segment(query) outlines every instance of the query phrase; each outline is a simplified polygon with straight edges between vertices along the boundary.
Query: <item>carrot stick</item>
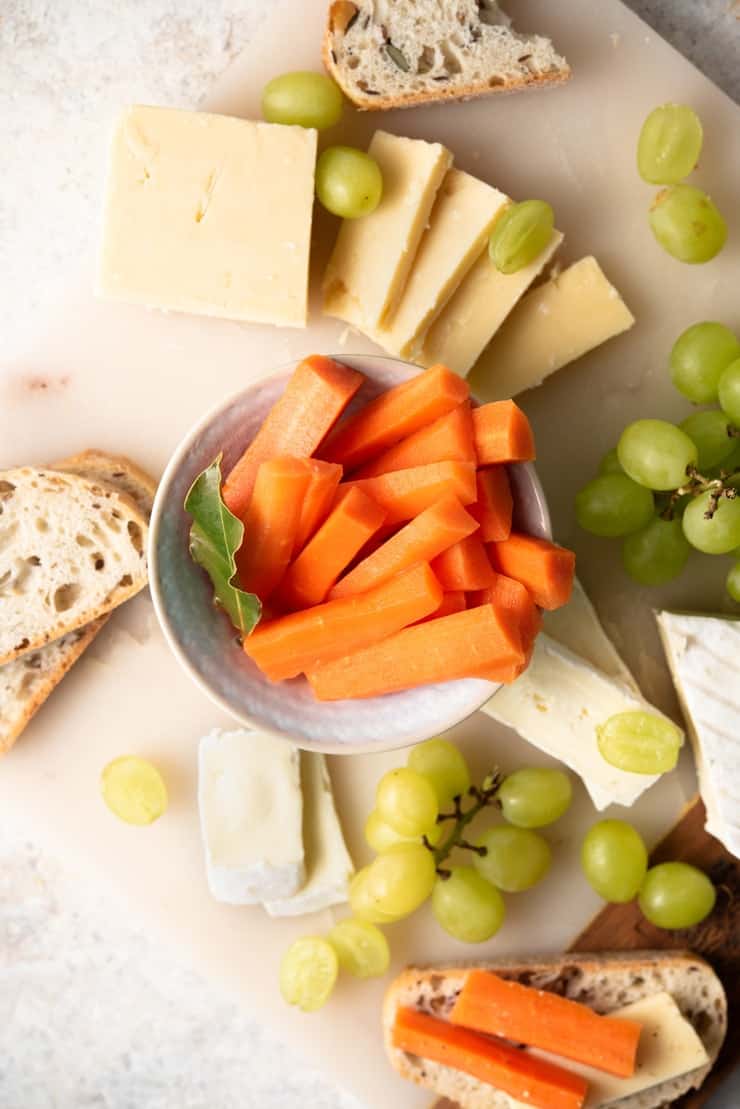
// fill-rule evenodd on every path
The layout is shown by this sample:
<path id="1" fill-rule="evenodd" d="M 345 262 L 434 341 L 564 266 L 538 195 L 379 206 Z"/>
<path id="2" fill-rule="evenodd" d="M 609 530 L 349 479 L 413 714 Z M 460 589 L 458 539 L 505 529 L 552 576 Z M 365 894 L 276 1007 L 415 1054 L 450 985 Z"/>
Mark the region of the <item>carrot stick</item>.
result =
<path id="1" fill-rule="evenodd" d="M 438 609 L 417 623 L 421 623 L 463 611 L 467 608 L 466 596 L 463 591 L 449 591 L 444 594 L 441 604 Z"/>
<path id="2" fill-rule="evenodd" d="M 515 402 L 508 400 L 488 403 L 473 409 L 474 438 L 479 466 L 516 461 L 533 460 L 536 456 L 534 438 L 528 418 Z"/>
<path id="3" fill-rule="evenodd" d="M 244 590 L 255 593 L 263 601 L 269 598 L 282 579 L 290 559 L 300 518 L 303 499 L 309 480 L 309 471 L 304 460 L 293 458 L 276 458 L 262 463 L 258 470 L 253 492 L 244 522 L 244 539 L 236 557 L 240 583 Z"/>
<path id="4" fill-rule="evenodd" d="M 352 486 L 339 501 L 328 517 L 288 569 L 278 592 L 277 600 L 288 609 L 305 608 L 322 602 L 340 575 L 367 541 L 383 524 L 386 512 L 360 490 Z"/>
<path id="5" fill-rule="evenodd" d="M 352 652 L 392 635 L 438 608 L 442 598 L 441 587 L 427 564 L 419 564 L 378 587 L 358 596 L 332 601 L 260 624 L 244 642 L 244 651 L 271 680 L 276 681 L 294 677 L 311 667 Z"/>
<path id="6" fill-rule="evenodd" d="M 588 1084 L 584 1078 L 548 1061 L 541 1059 L 503 1041 L 491 1039 L 414 1009 L 401 1007 L 396 1012 L 391 1038 L 394 1047 L 422 1059 L 448 1066 L 480 1080 L 520 1102 L 541 1109 L 581 1109 L 588 1091 Z"/>
<path id="7" fill-rule="evenodd" d="M 343 473 L 341 466 L 316 459 L 308 459 L 307 463 L 309 467 L 309 483 L 305 496 L 298 528 L 294 553 L 300 552 L 328 515 L 333 505 L 337 489 Z"/>
<path id="8" fill-rule="evenodd" d="M 495 572 L 495 579 L 493 585 L 486 589 L 468 594 L 468 602 L 471 607 L 483 604 L 491 604 L 509 610 L 516 618 L 520 632 L 522 647 L 525 653 L 524 662 L 513 666 L 497 666 L 481 672 L 478 676 L 494 682 L 510 683 L 520 676 L 530 663 L 534 647 L 535 639 L 542 626 L 542 616 L 525 587 L 518 582 Z"/>
<path id="9" fill-rule="evenodd" d="M 472 503 L 476 496 L 474 464 L 466 462 L 440 462 L 396 471 L 375 477 L 346 483 L 360 488 L 387 511 L 386 524 L 392 525 L 412 519 L 443 497 L 452 494 L 464 505 Z"/>
<path id="10" fill-rule="evenodd" d="M 566 604 L 571 594 L 575 568 L 575 553 L 543 539 L 512 532 L 507 540 L 489 545 L 488 549 L 492 564 L 497 571 L 520 582 L 526 587 L 536 604 L 547 610 L 554 610 Z"/>
<path id="11" fill-rule="evenodd" d="M 524 657 L 516 624 L 511 614 L 488 605 L 417 624 L 354 653 L 346 652 L 344 656 L 306 671 L 317 700 L 332 700 L 376 696 L 424 684 L 446 681 L 477 674 L 481 669 L 498 664 L 522 662 Z"/>
<path id="12" fill-rule="evenodd" d="M 513 507 L 513 499 L 508 474 L 504 464 L 480 469 L 477 474 L 477 499 L 475 504 L 469 508 L 471 513 L 480 523 L 480 537 L 485 543 L 502 541 L 508 538 L 511 532 Z"/>
<path id="13" fill-rule="evenodd" d="M 432 567 L 444 590 L 477 590 L 484 589 L 493 583 L 495 575 L 484 545 L 477 532 L 467 536 L 448 548 L 433 560 Z"/>
<path id="14" fill-rule="evenodd" d="M 321 454 L 326 460 L 341 463 L 347 470 L 351 470 L 455 408 L 469 397 L 469 388 L 464 380 L 444 366 L 434 366 L 408 381 L 381 394 L 340 425 L 325 446 Z"/>
<path id="15" fill-rule="evenodd" d="M 333 587 L 330 596 L 336 598 L 358 594 L 389 579 L 402 570 L 418 562 L 429 562 L 444 550 L 477 529 L 476 523 L 455 497 L 450 495 L 441 499 L 423 511 L 362 561 Z"/>
<path id="16" fill-rule="evenodd" d="M 477 457 L 473 437 L 473 425 L 470 403 L 466 401 L 456 408 L 392 446 L 352 475 L 357 478 L 364 478 L 414 466 L 443 461 L 462 461 L 477 462 Z"/>
<path id="17" fill-rule="evenodd" d="M 311 457 L 364 381 L 363 375 L 321 355 L 312 355 L 302 361 L 293 373 L 281 397 L 273 406 L 256 435 L 228 475 L 223 486 L 223 497 L 229 509 L 240 518 L 244 518 L 255 483 L 257 471 L 261 462 L 280 456 Z"/>
<path id="18" fill-rule="evenodd" d="M 533 988 L 512 980 L 505 980 L 488 971 L 471 970 L 449 1017 L 452 1023 L 492 1035 L 503 1035 L 508 1039 L 560 1055 L 621 1077 L 630 1077 L 634 1072 L 641 1025 L 636 1021 L 599 1015 L 587 1006 L 554 993 Z"/>

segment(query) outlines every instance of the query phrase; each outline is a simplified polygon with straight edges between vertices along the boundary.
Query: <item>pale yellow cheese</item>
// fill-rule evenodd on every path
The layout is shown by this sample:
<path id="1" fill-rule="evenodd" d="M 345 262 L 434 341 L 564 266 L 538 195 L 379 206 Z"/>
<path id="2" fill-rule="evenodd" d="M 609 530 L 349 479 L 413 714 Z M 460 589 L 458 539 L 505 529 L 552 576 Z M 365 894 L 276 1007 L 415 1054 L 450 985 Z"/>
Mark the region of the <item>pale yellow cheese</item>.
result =
<path id="1" fill-rule="evenodd" d="M 137 106 L 126 109 L 113 136 L 98 291 L 100 295 L 166 309 L 290 326 L 306 326 L 308 274 L 317 131 L 196 112 Z"/>
<path id="2" fill-rule="evenodd" d="M 473 264 L 485 248 L 493 225 L 508 203 L 508 198 L 493 187 L 462 171 L 452 168 L 448 172 L 438 191 L 427 230 L 423 234 L 413 266 L 399 304 L 382 328 L 373 336 L 384 349 L 403 358 L 413 358 L 417 353 L 418 341 L 445 306 Z"/>
<path id="3" fill-rule="evenodd" d="M 487 248 L 485 249 L 428 331 L 425 337 L 419 361 L 424 367 L 442 363 L 462 376 L 468 373 L 488 343 L 531 284 L 551 259 L 561 244 L 563 235 L 555 230 L 548 245 L 530 264 L 513 274 L 503 274 L 491 263 Z"/>
<path id="4" fill-rule="evenodd" d="M 525 295 L 493 338 L 470 374 L 471 387 L 480 398 L 487 401 L 508 398 L 538 385 L 550 374 L 633 325 L 634 318 L 617 291 L 607 279 L 594 258 L 589 256 L 582 259 L 554 278 Z"/>
<path id="5" fill-rule="evenodd" d="M 400 301 L 438 190 L 452 161 L 452 155 L 441 145 L 376 131 L 367 152 L 379 163 L 383 178 L 383 195 L 378 207 L 370 215 L 357 219 L 343 221 L 324 276 L 324 313 L 344 320 L 371 334 L 381 327 Z"/>

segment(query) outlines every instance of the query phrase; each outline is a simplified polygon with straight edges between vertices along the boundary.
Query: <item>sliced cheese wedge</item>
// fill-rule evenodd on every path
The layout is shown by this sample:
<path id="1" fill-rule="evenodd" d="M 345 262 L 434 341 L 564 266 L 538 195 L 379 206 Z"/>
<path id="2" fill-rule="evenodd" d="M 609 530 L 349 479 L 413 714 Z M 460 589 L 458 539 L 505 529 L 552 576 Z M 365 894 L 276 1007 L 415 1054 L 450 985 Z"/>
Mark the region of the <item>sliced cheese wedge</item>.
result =
<path id="1" fill-rule="evenodd" d="M 706 828 L 735 856 L 740 856 L 740 619 L 667 612 L 656 613 L 657 623 L 675 686 L 686 720 L 695 758 L 700 790 L 707 812 Z"/>
<path id="2" fill-rule="evenodd" d="M 575 578 L 570 601 L 555 611 L 543 612 L 543 626 L 546 634 L 603 673 L 625 685 L 637 695 L 641 696 L 638 684 L 607 635 L 591 602 L 580 582 Z"/>
<path id="3" fill-rule="evenodd" d="M 470 268 L 485 249 L 490 232 L 497 218 L 509 203 L 508 197 L 491 186 L 464 172 L 453 168 L 449 170 L 438 192 L 428 227 L 421 240 L 414 264 L 397 308 L 373 337 L 386 351 L 404 358 L 416 356 L 420 339 L 451 297 Z"/>
<path id="4" fill-rule="evenodd" d="M 370 334 L 383 325 L 399 302 L 408 278 L 438 190 L 452 162 L 452 154 L 442 145 L 398 136 L 379 130 L 373 136 L 368 152 L 379 164 L 383 178 L 383 196 L 375 211 L 362 218 L 343 221 L 323 279 L 325 314 L 340 318 Z"/>
<path id="5" fill-rule="evenodd" d="M 302 827 L 303 805 L 300 781 L 299 750 L 290 744 L 257 731 L 238 730 L 227 732 L 216 729 L 202 739 L 199 748 L 199 807 L 210 891 L 217 900 L 232 904 L 254 904 L 269 898 L 289 897 L 304 884 L 305 872 Z"/>
<path id="6" fill-rule="evenodd" d="M 527 266 L 513 274 L 506 275 L 497 270 L 490 260 L 487 247 L 464 278 L 444 309 L 432 324 L 424 338 L 419 360 L 424 367 L 442 363 L 462 376 L 467 375 L 489 342 L 532 283 L 552 258 L 562 243 L 563 235 L 555 230 L 547 247 Z"/>
<path id="7" fill-rule="evenodd" d="M 622 771 L 606 762 L 598 751 L 596 726 L 615 714 L 628 711 L 642 711 L 663 715 L 621 683 L 600 672 L 544 633 L 538 637 L 530 666 L 514 684 L 502 687 L 483 707 L 483 711 L 549 755 L 558 759 L 580 776 L 597 809 L 601 810 L 614 803 L 630 807 L 658 777 Z"/>
<path id="8" fill-rule="evenodd" d="M 470 375 L 471 388 L 484 401 L 507 399 L 540 384 L 551 373 L 633 326 L 634 317 L 592 256 L 580 260 L 557 276 L 526 294 L 507 318 L 477 362 Z"/>
<path id="9" fill-rule="evenodd" d="M 306 882 L 297 892 L 287 898 L 265 902 L 265 908 L 271 916 L 295 916 L 314 912 L 348 901 L 350 880 L 354 868 L 345 843 L 334 801 L 330 777 L 324 756 L 318 753 L 302 751 L 301 756 L 301 778 L 304 802 L 303 839 L 306 856 Z"/>

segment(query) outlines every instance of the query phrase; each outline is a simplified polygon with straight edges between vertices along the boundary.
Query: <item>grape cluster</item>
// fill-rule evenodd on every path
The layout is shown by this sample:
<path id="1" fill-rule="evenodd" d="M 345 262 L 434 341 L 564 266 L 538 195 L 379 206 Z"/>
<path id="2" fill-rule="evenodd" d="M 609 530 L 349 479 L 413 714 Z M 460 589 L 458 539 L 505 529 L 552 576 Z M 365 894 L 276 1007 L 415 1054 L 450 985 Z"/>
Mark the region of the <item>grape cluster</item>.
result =
<path id="1" fill-rule="evenodd" d="M 580 527 L 598 536 L 623 538 L 622 558 L 627 574 L 643 585 L 660 585 L 680 575 L 692 547 L 706 554 L 740 554 L 740 341 L 730 329 L 717 322 L 701 322 L 690 327 L 677 339 L 670 356 L 670 370 L 675 387 L 696 405 L 718 404 L 722 406 L 697 410 L 677 425 L 658 419 L 640 419 L 626 426 L 616 447 L 603 457 L 598 474 L 576 495 L 575 512 Z M 740 602 L 740 561 L 729 572 L 726 589 L 733 599 Z"/>
<path id="2" fill-rule="evenodd" d="M 693 110 L 685 105 L 666 104 L 653 110 L 645 120 L 638 140 L 637 163 L 639 174 L 647 183 L 667 186 L 655 196 L 649 215 L 650 226 L 657 241 L 672 256 L 686 263 L 694 264 L 708 262 L 719 253 L 727 240 L 727 224 L 711 198 L 699 188 L 682 182 L 696 167 L 702 149 L 703 133 L 701 122 Z"/>

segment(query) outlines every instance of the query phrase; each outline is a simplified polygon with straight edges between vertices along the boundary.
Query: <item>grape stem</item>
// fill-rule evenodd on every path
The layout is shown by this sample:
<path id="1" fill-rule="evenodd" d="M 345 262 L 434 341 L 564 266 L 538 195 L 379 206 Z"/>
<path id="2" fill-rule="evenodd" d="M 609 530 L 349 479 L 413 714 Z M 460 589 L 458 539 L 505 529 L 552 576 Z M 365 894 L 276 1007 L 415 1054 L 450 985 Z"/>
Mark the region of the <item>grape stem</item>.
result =
<path id="1" fill-rule="evenodd" d="M 729 482 L 740 474 L 740 467 L 730 470 L 720 470 L 718 478 L 710 479 L 700 474 L 694 466 L 688 466 L 687 470 L 688 482 L 677 489 L 672 493 L 665 508 L 660 514 L 661 518 L 669 521 L 673 519 L 676 504 L 685 495 L 695 496 L 705 493 L 710 493 L 709 505 L 704 514 L 704 519 L 712 519 L 722 498 L 735 499 L 738 495 L 737 491 Z"/>
<path id="2" fill-rule="evenodd" d="M 464 838 L 464 830 L 484 808 L 497 803 L 496 796 L 503 780 L 499 771 L 495 770 L 485 777 L 482 787 L 471 786 L 465 795 L 473 798 L 473 803 L 467 810 L 462 807 L 463 795 L 458 795 L 453 799 L 454 811 L 450 813 L 440 813 L 437 818 L 437 824 L 454 820 L 454 827 L 445 840 L 436 848 L 431 845 L 425 836 L 422 842 L 434 855 L 438 876 L 444 880 L 450 877 L 451 869 L 440 866 L 446 860 L 454 848 L 469 850 L 483 857 L 487 854 L 487 847 L 474 845 Z"/>

